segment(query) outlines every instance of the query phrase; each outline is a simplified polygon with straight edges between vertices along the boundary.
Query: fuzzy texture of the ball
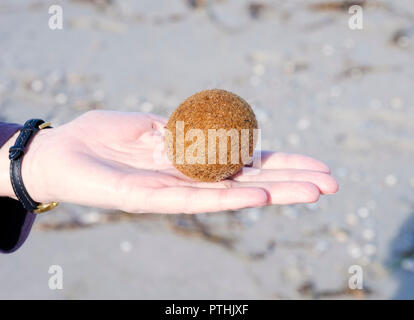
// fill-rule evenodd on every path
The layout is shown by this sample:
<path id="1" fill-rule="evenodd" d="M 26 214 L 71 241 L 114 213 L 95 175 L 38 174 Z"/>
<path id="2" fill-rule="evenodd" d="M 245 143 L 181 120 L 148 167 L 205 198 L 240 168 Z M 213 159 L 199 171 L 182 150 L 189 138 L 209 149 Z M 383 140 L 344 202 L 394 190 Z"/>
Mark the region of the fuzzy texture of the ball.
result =
<path id="1" fill-rule="evenodd" d="M 256 143 L 253 129 L 258 129 L 257 121 L 253 111 L 249 104 L 236 94 L 224 90 L 215 89 L 211 90 L 205 90 L 195 94 L 186 99 L 171 115 L 165 128 L 171 132 L 170 138 L 165 140 L 167 154 L 169 159 L 177 169 L 187 176 L 195 180 L 207 182 L 211 182 L 223 180 L 236 174 L 246 163 L 242 162 L 241 152 L 243 147 L 245 148 L 244 155 L 247 151 L 250 159 L 253 155 L 254 148 Z M 180 142 L 176 138 L 176 128 L 177 121 L 184 121 L 184 137 L 190 129 L 201 129 L 205 136 L 205 152 L 200 153 L 205 160 L 204 164 L 196 163 L 188 163 L 185 158 L 184 163 L 177 163 L 176 150 L 187 150 L 194 142 L 193 138 L 188 141 L 184 140 L 181 146 L 176 144 Z M 230 137 L 227 138 L 227 162 L 223 163 L 219 163 L 219 151 L 217 151 L 216 163 L 212 163 L 208 161 L 208 129 L 223 129 L 227 130 L 236 129 L 239 135 L 239 141 L 238 146 L 231 141 Z M 249 129 L 248 138 L 249 142 L 247 148 L 241 141 L 242 129 Z M 239 163 L 232 163 L 231 158 L 231 153 L 232 147 L 239 152 Z M 216 142 L 217 150 L 219 147 L 219 139 L 217 138 Z"/>

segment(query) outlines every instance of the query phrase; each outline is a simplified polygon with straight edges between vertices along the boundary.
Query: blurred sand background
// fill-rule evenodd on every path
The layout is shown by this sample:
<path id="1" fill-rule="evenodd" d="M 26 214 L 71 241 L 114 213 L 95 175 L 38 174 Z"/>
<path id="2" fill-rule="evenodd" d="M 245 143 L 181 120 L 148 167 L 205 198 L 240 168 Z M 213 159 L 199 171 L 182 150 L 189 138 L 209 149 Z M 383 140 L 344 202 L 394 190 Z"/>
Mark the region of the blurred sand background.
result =
<path id="1" fill-rule="evenodd" d="M 89 110 L 96 109 L 151 112 L 167 116 L 189 95 L 206 88 L 221 88 L 235 92 L 252 104 L 262 127 L 262 148 L 310 155 L 327 163 L 340 184 L 340 192 L 310 205 L 296 205 L 192 216 L 132 215 L 64 204 L 39 218 L 26 244 L 16 254 L 0 256 L 0 298 L 80 299 L 87 298 L 164 298 L 331 299 L 414 298 L 414 57 L 414 4 L 411 0 L 388 1 L 356 1 L 364 7 L 364 30 L 349 30 L 348 2 L 334 1 L 154 0 L 2 1 L 0 6 L 0 120 L 21 123 L 32 117 L 50 119 L 55 126 L 64 123 Z M 359 264 L 364 270 L 364 290 L 348 290 L 349 266 Z M 48 289 L 49 265 L 61 265 L 64 272 L 64 290 Z M 50 30 L 48 9 L 53 3 L 63 6 L 63 30 Z"/>

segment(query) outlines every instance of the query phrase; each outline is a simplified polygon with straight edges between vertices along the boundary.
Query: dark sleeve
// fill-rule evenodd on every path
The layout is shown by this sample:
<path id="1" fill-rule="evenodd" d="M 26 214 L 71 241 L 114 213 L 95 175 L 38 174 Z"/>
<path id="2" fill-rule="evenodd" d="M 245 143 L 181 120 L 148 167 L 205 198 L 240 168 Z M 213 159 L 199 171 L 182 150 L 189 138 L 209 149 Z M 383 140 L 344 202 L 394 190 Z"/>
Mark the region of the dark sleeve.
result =
<path id="1" fill-rule="evenodd" d="M 24 242 L 28 236 L 36 216 L 34 213 L 26 212 L 20 203 L 20 202 L 10 198 L 4 197 L 0 197 L 0 253 L 10 253 L 16 251 Z M 0 122 L 0 148 L 22 127 L 18 125 Z"/>

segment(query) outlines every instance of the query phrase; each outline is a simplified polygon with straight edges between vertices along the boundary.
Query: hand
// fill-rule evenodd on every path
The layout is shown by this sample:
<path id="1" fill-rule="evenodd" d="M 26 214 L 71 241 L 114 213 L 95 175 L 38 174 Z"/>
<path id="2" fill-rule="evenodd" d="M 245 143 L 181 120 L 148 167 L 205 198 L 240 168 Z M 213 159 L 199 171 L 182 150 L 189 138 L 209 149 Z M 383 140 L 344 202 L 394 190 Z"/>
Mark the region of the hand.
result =
<path id="1" fill-rule="evenodd" d="M 22 174 L 27 190 L 34 200 L 40 202 L 60 201 L 90 206 L 123 210 L 129 212 L 178 213 L 194 213 L 230 210 L 274 204 L 284 204 L 316 202 L 321 194 L 335 193 L 338 188 L 336 181 L 330 176 L 328 167 L 319 161 L 303 156 L 269 152 L 262 152 L 262 168 L 258 175 L 248 175 L 241 173 L 232 179 L 214 183 L 207 183 L 192 181 L 173 167 L 171 163 L 154 161 L 154 152 L 163 152 L 163 139 L 162 135 L 166 119 L 150 114 L 113 112 L 109 111 L 91 111 L 64 125 L 53 129 L 41 130 L 33 140 L 23 160 Z"/>

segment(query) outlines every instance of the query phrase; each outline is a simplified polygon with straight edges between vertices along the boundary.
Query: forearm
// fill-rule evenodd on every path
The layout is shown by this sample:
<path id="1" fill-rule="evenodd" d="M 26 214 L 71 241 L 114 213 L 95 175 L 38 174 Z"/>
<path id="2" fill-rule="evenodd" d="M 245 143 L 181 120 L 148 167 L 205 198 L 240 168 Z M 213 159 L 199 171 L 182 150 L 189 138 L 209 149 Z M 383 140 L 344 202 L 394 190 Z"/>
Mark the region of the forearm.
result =
<path id="1" fill-rule="evenodd" d="M 10 253 L 16 250 L 21 246 L 28 236 L 35 218 L 35 214 L 26 211 L 16 198 L 11 183 L 9 173 L 10 161 L 8 157 L 9 149 L 15 142 L 19 133 L 20 126 L 15 124 L 1 123 L 0 121 L 0 203 L 1 207 L 0 218 L 0 253 Z"/>

